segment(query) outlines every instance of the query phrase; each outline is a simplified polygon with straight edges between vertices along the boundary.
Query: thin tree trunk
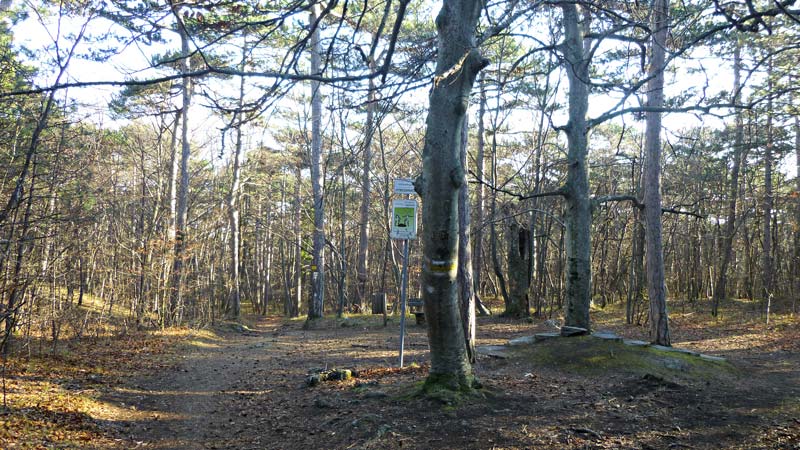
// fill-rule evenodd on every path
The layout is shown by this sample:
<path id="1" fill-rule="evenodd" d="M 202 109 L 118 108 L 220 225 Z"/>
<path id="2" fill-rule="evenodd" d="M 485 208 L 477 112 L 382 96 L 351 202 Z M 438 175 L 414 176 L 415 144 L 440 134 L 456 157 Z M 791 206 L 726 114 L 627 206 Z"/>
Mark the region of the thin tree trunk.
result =
<path id="1" fill-rule="evenodd" d="M 236 139 L 232 165 L 232 174 L 231 187 L 228 197 L 228 214 L 230 233 L 230 239 L 229 243 L 231 255 L 230 266 L 230 290 L 227 313 L 229 319 L 239 322 L 241 318 L 241 309 L 240 246 L 240 225 L 239 195 L 241 180 L 242 132 L 245 78 L 240 76 L 239 96 L 237 104 L 237 111 L 234 116 L 234 120 L 236 128 Z M 242 49 L 241 71 L 245 71 L 247 44 L 245 39 Z"/>
<path id="2" fill-rule="evenodd" d="M 321 127 L 322 113 L 322 99 L 320 91 L 320 83 L 312 80 L 311 85 L 312 96 L 311 103 L 312 110 L 311 153 L 311 178 L 314 207 L 314 226 L 312 248 L 312 277 L 311 298 L 309 302 L 308 315 L 309 320 L 323 317 L 324 293 L 325 284 L 324 251 L 325 240 L 324 233 L 324 207 L 322 165 L 321 159 L 322 149 Z M 321 48 L 319 27 L 318 25 L 311 35 L 311 74 L 319 75 L 321 68 Z M 310 25 L 314 26 L 319 18 L 320 10 L 319 3 L 312 6 L 309 18 Z"/>
<path id="3" fill-rule="evenodd" d="M 773 128 L 772 110 L 773 104 L 770 96 L 767 106 L 766 144 L 764 150 L 764 197 L 762 205 L 763 218 L 762 239 L 763 246 L 762 253 L 762 297 L 765 304 L 766 322 L 769 323 L 770 306 L 774 288 L 773 284 L 774 280 L 772 249 L 772 235 L 771 231 L 773 202 Z M 768 68 L 769 89 L 772 89 L 771 77 L 773 68 L 771 59 Z"/>
<path id="4" fill-rule="evenodd" d="M 477 177 L 481 182 L 477 183 L 475 194 L 475 221 L 477 225 L 473 230 L 472 242 L 473 246 L 472 251 L 472 271 L 474 286 L 473 291 L 478 295 L 482 295 L 482 283 L 483 249 L 483 232 L 485 187 L 483 181 L 485 181 L 484 173 L 485 157 L 485 128 L 484 119 L 486 108 L 486 96 L 484 80 L 485 78 L 483 72 L 479 77 L 479 105 L 477 130 L 476 161 L 475 172 Z"/>
<path id="5" fill-rule="evenodd" d="M 182 291 L 185 251 L 187 234 L 186 230 L 188 210 L 189 173 L 188 167 L 191 151 L 189 137 L 189 111 L 191 104 L 191 79 L 187 76 L 182 79 L 181 140 L 180 181 L 177 198 L 177 205 L 175 219 L 175 238 L 171 285 L 169 323 L 174 324 L 180 324 L 183 314 L 183 304 Z M 180 25 L 178 31 L 181 41 L 181 53 L 183 57 L 181 70 L 183 74 L 191 71 L 189 43 L 189 39 L 185 29 Z M 175 11 L 177 17 L 180 11 Z"/>
<path id="6" fill-rule="evenodd" d="M 740 165 L 742 161 L 744 134 L 741 111 L 738 107 L 735 111 L 735 119 L 734 142 L 728 204 L 728 212 L 726 220 L 721 252 L 722 257 L 719 266 L 714 294 L 712 300 L 712 316 L 717 316 L 720 303 L 727 296 L 727 278 L 728 266 L 733 256 L 733 241 L 736 230 L 737 210 Z M 737 37 L 737 41 L 734 51 L 734 83 L 733 100 L 734 104 L 739 104 L 741 97 L 741 44 Z"/>
<path id="7" fill-rule="evenodd" d="M 369 251 L 369 206 L 371 199 L 371 190 L 370 175 L 372 155 L 372 141 L 374 136 L 376 99 L 376 89 L 374 79 L 370 77 L 369 84 L 367 110 L 363 148 L 363 160 L 362 185 L 359 226 L 359 242 L 357 260 L 357 277 L 355 303 L 362 309 L 369 295 L 367 291 Z M 370 68 L 375 65 L 370 59 Z"/>

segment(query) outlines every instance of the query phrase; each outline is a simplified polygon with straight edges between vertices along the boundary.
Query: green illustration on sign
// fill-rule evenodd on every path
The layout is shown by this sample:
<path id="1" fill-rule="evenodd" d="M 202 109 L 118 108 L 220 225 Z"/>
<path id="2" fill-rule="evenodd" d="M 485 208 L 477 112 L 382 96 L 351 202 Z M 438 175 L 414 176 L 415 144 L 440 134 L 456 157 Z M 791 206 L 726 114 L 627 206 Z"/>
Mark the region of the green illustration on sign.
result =
<path id="1" fill-rule="evenodd" d="M 417 228 L 416 218 L 417 212 L 417 203 L 413 200 L 395 200 L 393 204 L 391 222 L 391 237 L 394 239 L 415 239 Z"/>

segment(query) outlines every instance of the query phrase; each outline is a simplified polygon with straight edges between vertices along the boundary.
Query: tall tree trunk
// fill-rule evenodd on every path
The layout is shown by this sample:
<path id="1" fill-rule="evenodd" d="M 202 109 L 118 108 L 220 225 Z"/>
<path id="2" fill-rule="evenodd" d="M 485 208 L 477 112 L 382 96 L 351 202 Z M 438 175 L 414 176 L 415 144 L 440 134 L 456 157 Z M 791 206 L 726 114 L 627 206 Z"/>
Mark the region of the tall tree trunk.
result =
<path id="1" fill-rule="evenodd" d="M 369 246 L 369 206 L 371 199 L 371 190 L 370 175 L 372 155 L 372 141 L 374 136 L 376 99 L 376 89 L 374 79 L 370 78 L 369 85 L 367 111 L 363 149 L 362 189 L 361 196 L 359 227 L 359 242 L 357 260 L 357 277 L 355 301 L 362 310 L 368 296 L 367 287 L 368 276 Z M 375 65 L 370 59 L 370 68 Z"/>
<path id="2" fill-rule="evenodd" d="M 564 189 L 566 204 L 566 215 L 565 219 L 566 231 L 565 241 L 566 247 L 566 300 L 565 325 L 590 329 L 591 277 L 591 212 L 589 194 L 587 152 L 587 140 L 588 126 L 586 118 L 588 107 L 589 85 L 589 63 L 584 46 L 584 37 L 576 4 L 572 3 L 562 4 L 565 39 L 565 69 L 568 75 L 569 86 L 568 103 L 569 120 L 566 129 L 568 144 L 567 160 L 568 164 L 567 180 Z"/>
<path id="3" fill-rule="evenodd" d="M 793 256 L 794 268 L 793 267 L 794 280 L 793 284 L 794 292 L 792 296 L 792 313 L 796 312 L 796 304 L 798 296 L 800 296 L 800 116 L 795 116 L 794 121 L 796 178 L 795 181 L 795 209 L 794 213 L 795 217 L 795 223 L 793 240 L 794 240 Z"/>
<path id="4" fill-rule="evenodd" d="M 226 312 L 229 319 L 241 321 L 241 289 L 240 266 L 240 225 L 239 194 L 241 181 L 242 125 L 244 120 L 243 113 L 245 78 L 240 76 L 239 97 L 237 103 L 237 110 L 233 120 L 236 127 L 236 139 L 232 164 L 232 172 L 231 187 L 228 198 L 228 214 L 230 233 L 230 239 L 229 243 L 231 255 L 230 266 L 230 293 Z M 247 47 L 246 39 L 242 48 L 241 71 L 245 70 Z"/>
<path id="5" fill-rule="evenodd" d="M 647 277 L 650 306 L 650 338 L 653 343 L 667 346 L 671 346 L 667 310 L 662 237 L 660 176 L 661 168 L 661 111 L 647 111 L 646 116 L 645 145 L 644 191 Z M 663 85 L 664 87 L 665 48 L 669 25 L 669 0 L 654 0 L 651 12 L 651 29 L 653 33 L 651 40 L 651 59 L 648 72 L 650 79 L 648 83 L 647 105 L 651 108 L 661 108 L 664 104 Z"/>
<path id="6" fill-rule="evenodd" d="M 485 186 L 483 182 L 485 181 L 484 173 L 485 157 L 485 126 L 484 119 L 486 108 L 486 96 L 483 73 L 480 74 L 479 81 L 479 105 L 477 129 L 477 144 L 475 173 L 480 182 L 476 185 L 475 198 L 475 221 L 477 226 L 473 228 L 472 245 L 472 270 L 475 294 L 482 295 L 481 285 L 483 260 L 483 231 Z"/>
<path id="7" fill-rule="evenodd" d="M 302 216 L 302 201 L 300 188 L 302 181 L 301 164 L 298 160 L 295 170 L 294 204 L 293 219 L 293 229 L 295 241 L 294 249 L 295 255 L 294 259 L 293 284 L 295 289 L 289 313 L 289 317 L 298 317 L 302 302 L 302 249 L 303 245 L 301 224 Z"/>
<path id="8" fill-rule="evenodd" d="M 189 124 L 189 111 L 191 104 L 191 78 L 187 76 L 182 78 L 181 141 L 180 180 L 177 198 L 177 206 L 175 218 L 175 237 L 170 298 L 170 324 L 180 324 L 183 314 L 182 286 L 187 232 L 186 231 L 188 208 L 189 174 L 188 166 L 190 157 Z M 183 26 L 179 25 L 178 30 L 181 42 L 181 53 L 183 57 L 181 70 L 183 74 L 191 71 L 189 40 L 187 33 Z M 175 16 L 180 16 L 179 11 L 175 10 Z"/>
<path id="9" fill-rule="evenodd" d="M 423 253 L 422 288 L 430 348 L 431 362 L 426 387 L 435 385 L 456 390 L 471 389 L 475 384 L 466 347 L 458 299 L 457 275 L 458 243 L 458 195 L 464 180 L 464 171 L 459 156 L 462 146 L 463 132 L 470 91 L 479 71 L 488 64 L 477 49 L 475 42 L 475 28 L 481 13 L 482 0 L 445 0 L 436 19 L 438 51 L 434 81 L 430 96 L 430 106 L 426 122 L 422 178 L 417 188 L 423 199 L 422 224 Z"/>
<path id="10" fill-rule="evenodd" d="M 733 240 L 736 229 L 738 192 L 739 188 L 739 174 L 743 151 L 744 133 L 741 109 L 736 108 L 735 113 L 735 124 L 731 174 L 729 189 L 728 210 L 723 238 L 722 246 L 720 250 L 722 258 L 719 265 L 715 289 L 712 300 L 712 316 L 717 316 L 720 302 L 727 296 L 727 278 L 728 266 L 733 256 Z M 738 38 L 734 50 L 734 73 L 733 100 L 734 104 L 739 104 L 741 97 L 741 44 Z"/>
<path id="11" fill-rule="evenodd" d="M 322 99 L 320 91 L 320 82 L 312 80 L 311 85 L 312 96 L 311 103 L 312 110 L 311 153 L 311 178 L 314 207 L 314 225 L 312 249 L 312 276 L 311 297 L 308 310 L 308 319 L 314 319 L 323 317 L 325 277 L 324 247 L 325 243 L 324 230 L 324 208 L 322 166 L 321 160 L 322 148 L 321 126 L 322 114 Z M 321 69 L 321 48 L 319 23 L 313 32 L 311 38 L 311 73 L 319 76 Z M 309 17 L 310 26 L 314 26 L 318 20 L 320 12 L 320 4 L 314 4 Z"/>
<path id="12" fill-rule="evenodd" d="M 774 282 L 772 248 L 772 235 L 771 231 L 773 202 L 773 137 L 772 98 L 770 97 L 767 104 L 767 115 L 766 144 L 764 150 L 764 197 L 762 205 L 763 218 L 762 239 L 763 246 L 762 253 L 762 297 L 765 304 L 766 320 L 769 324 L 769 311 L 774 288 L 773 283 Z M 773 68 L 771 58 L 768 65 L 768 76 L 769 92 L 773 89 L 771 79 Z"/>
<path id="13" fill-rule="evenodd" d="M 469 200 L 469 187 L 466 176 L 468 164 L 467 152 L 468 134 L 468 118 L 464 118 L 462 145 L 460 155 L 460 161 L 463 169 L 464 177 L 458 196 L 458 212 L 459 230 L 458 253 L 458 266 L 457 283 L 459 287 L 460 305 L 467 352 L 470 362 L 474 363 L 476 359 L 475 350 L 476 316 L 475 286 L 473 280 L 473 272 L 470 241 L 471 223 L 471 218 Z"/>

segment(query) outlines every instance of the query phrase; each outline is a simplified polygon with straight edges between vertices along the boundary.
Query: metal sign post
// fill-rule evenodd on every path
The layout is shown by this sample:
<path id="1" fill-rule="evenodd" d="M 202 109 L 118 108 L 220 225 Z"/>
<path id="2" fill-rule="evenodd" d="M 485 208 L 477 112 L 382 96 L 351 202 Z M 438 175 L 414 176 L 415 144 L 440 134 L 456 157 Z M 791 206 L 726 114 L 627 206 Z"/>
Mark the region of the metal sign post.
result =
<path id="1" fill-rule="evenodd" d="M 397 199 L 393 201 L 391 222 L 392 226 L 390 238 L 403 240 L 403 263 L 401 279 L 401 300 L 400 337 L 399 360 L 399 367 L 404 367 L 404 344 L 407 303 L 408 266 L 409 254 L 409 239 L 416 239 L 417 225 L 417 213 L 418 205 L 416 200 Z M 409 179 L 394 179 L 394 193 L 401 195 L 414 195 L 413 185 Z"/>

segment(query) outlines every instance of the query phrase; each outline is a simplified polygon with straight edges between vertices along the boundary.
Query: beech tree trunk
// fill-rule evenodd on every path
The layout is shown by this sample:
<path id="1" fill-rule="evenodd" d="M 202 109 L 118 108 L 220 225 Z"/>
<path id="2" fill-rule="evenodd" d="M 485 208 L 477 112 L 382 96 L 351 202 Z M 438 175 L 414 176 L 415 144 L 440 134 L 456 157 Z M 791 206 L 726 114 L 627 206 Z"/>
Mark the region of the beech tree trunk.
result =
<path id="1" fill-rule="evenodd" d="M 475 383 L 466 347 L 458 298 L 457 273 L 458 251 L 458 195 L 464 181 L 464 172 L 459 156 L 463 143 L 463 131 L 469 96 L 477 74 L 489 63 L 482 57 L 475 44 L 475 28 L 481 13 L 483 2 L 479 0 L 445 0 L 436 19 L 438 50 L 435 75 L 430 95 L 430 106 L 427 118 L 424 144 L 422 177 L 417 184 L 417 189 L 423 198 L 422 219 L 423 262 L 422 275 L 422 286 L 431 357 L 431 364 L 426 386 L 436 385 L 456 390 L 471 389 Z"/>
<path id="2" fill-rule="evenodd" d="M 661 160 L 661 111 L 646 111 L 644 187 L 644 205 L 647 276 L 649 301 L 650 337 L 653 343 L 667 346 L 671 346 L 666 303 L 666 292 L 664 268 L 661 217 L 662 213 L 660 184 Z M 669 5 L 668 0 L 654 0 L 651 12 L 651 29 L 653 33 L 651 39 L 651 58 L 648 71 L 649 80 L 648 84 L 647 105 L 652 108 L 661 108 L 664 104 L 664 93 L 665 46 L 669 25 L 668 21 Z"/>
<path id="3" fill-rule="evenodd" d="M 322 148 L 321 126 L 322 110 L 322 100 L 320 92 L 320 81 L 311 81 L 312 97 L 311 101 L 312 109 L 311 176 L 314 207 L 314 225 L 312 255 L 312 269 L 311 298 L 309 302 L 308 315 L 309 320 L 321 318 L 323 314 L 325 278 L 324 263 L 324 247 L 325 243 L 324 230 L 324 210 L 322 168 L 321 158 Z M 321 72 L 321 47 L 319 25 L 311 35 L 311 73 L 317 75 Z M 312 27 L 317 22 L 320 12 L 319 3 L 312 6 L 309 22 Z"/>

